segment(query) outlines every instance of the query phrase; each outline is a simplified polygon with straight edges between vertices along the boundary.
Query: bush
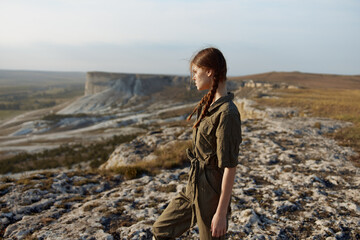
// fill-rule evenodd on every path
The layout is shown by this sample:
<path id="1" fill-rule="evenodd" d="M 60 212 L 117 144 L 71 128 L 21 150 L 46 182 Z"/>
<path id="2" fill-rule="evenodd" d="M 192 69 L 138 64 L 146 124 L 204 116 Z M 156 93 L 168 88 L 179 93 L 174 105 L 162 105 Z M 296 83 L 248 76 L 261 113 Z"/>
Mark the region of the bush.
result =
<path id="1" fill-rule="evenodd" d="M 157 158 L 151 161 L 141 162 L 131 165 L 118 167 L 110 171 L 114 172 L 114 173 L 123 175 L 127 179 L 132 179 L 140 177 L 144 174 L 148 174 L 153 175 L 157 174 L 161 169 L 170 169 L 180 167 L 187 165 L 189 161 L 186 155 L 186 148 L 191 147 L 191 140 L 187 141 L 177 141 L 170 147 L 158 149 L 154 152 Z"/>
<path id="2" fill-rule="evenodd" d="M 174 184 L 169 184 L 171 185 L 159 186 L 157 187 L 157 191 L 166 192 L 166 193 L 175 192 L 177 191 L 177 186 Z"/>
<path id="3" fill-rule="evenodd" d="M 112 171 L 115 173 L 120 174 L 122 175 L 128 180 L 140 177 L 144 174 L 148 173 L 148 172 L 145 168 L 138 166 L 120 166 L 122 167 L 118 167 Z"/>

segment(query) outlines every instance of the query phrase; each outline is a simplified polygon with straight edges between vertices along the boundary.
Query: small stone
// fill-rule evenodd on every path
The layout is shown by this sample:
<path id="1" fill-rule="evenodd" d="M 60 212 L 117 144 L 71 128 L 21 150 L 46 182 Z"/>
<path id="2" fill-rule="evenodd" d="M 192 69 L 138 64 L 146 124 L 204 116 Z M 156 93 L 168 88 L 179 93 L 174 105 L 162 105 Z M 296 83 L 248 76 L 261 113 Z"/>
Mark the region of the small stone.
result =
<path id="1" fill-rule="evenodd" d="M 0 219 L 0 229 L 1 229 L 6 226 L 10 223 L 9 219 L 5 217 L 1 218 Z"/>

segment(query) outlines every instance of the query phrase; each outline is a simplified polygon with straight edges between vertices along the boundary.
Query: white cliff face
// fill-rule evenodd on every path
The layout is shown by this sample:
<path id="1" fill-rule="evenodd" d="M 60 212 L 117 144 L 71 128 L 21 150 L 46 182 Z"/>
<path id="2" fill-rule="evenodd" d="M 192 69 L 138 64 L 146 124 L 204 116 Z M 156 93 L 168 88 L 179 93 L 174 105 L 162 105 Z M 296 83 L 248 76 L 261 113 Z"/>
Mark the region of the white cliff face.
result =
<path id="1" fill-rule="evenodd" d="M 87 80 L 85 86 L 85 93 L 83 97 L 58 112 L 58 114 L 69 114 L 88 113 L 95 114 L 108 113 L 111 109 L 111 108 L 123 106 L 130 102 L 134 104 L 140 104 L 142 97 L 148 97 L 160 91 L 169 86 L 178 86 L 184 89 L 189 80 L 188 77 L 184 77 L 165 75 L 126 74 L 117 73 L 89 72 L 87 75 Z"/>

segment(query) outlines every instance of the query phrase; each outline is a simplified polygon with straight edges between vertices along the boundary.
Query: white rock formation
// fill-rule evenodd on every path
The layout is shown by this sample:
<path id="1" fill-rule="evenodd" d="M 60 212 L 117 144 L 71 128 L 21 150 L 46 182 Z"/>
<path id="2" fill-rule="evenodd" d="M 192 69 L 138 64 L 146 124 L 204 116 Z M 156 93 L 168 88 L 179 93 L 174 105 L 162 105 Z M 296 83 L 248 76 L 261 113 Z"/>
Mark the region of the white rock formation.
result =
<path id="1" fill-rule="evenodd" d="M 138 104 L 142 97 L 149 96 L 164 89 L 165 87 L 172 86 L 180 86 L 185 89 L 189 81 L 188 77 L 164 75 L 128 74 L 97 72 L 88 72 L 86 77 L 85 94 L 83 97 L 58 112 L 58 114 L 95 113 L 105 113 L 110 111 L 112 107 L 118 106 L 123 106 L 128 103 Z"/>

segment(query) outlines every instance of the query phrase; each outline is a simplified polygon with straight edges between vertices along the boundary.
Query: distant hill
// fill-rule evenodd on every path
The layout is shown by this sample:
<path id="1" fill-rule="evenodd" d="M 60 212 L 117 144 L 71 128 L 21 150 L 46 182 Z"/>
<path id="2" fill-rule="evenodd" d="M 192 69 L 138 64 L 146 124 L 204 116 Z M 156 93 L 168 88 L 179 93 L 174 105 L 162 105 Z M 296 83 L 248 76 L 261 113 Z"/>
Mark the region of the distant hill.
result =
<path id="1" fill-rule="evenodd" d="M 351 89 L 360 89 L 360 75 L 346 75 L 324 74 L 307 73 L 297 72 L 270 72 L 266 73 L 256 74 L 250 75 L 233 77 L 229 77 L 229 80 L 251 80 L 264 82 L 281 83 L 286 83 L 290 85 L 294 85 L 303 87 L 314 88 L 328 88 Z"/>
<path id="2" fill-rule="evenodd" d="M 29 84 L 64 84 L 62 83 L 72 84 L 85 83 L 86 77 L 86 72 L 62 72 L 42 71 L 38 71 L 16 70 L 0 70 L 0 85 L 17 85 L 22 84 L 20 85 Z"/>
<path id="3" fill-rule="evenodd" d="M 251 80 L 263 82 L 282 83 L 304 87 L 313 88 L 328 88 L 351 89 L 360 89 L 360 75 L 347 75 L 325 74 L 294 72 L 273 72 L 256 74 L 241 76 L 236 76 L 228 77 L 228 79 L 236 81 Z M 26 85 L 30 83 L 31 85 L 36 84 L 57 84 L 61 83 L 74 84 L 85 84 L 86 80 L 86 72 L 63 72 L 41 71 L 15 70 L 0 70 L 0 83 L 2 86 L 7 85 Z"/>

